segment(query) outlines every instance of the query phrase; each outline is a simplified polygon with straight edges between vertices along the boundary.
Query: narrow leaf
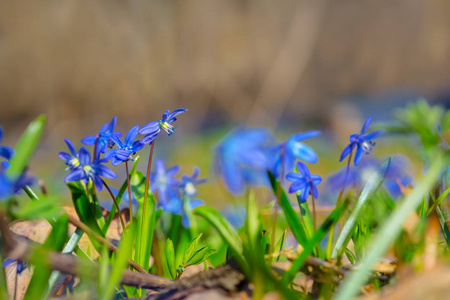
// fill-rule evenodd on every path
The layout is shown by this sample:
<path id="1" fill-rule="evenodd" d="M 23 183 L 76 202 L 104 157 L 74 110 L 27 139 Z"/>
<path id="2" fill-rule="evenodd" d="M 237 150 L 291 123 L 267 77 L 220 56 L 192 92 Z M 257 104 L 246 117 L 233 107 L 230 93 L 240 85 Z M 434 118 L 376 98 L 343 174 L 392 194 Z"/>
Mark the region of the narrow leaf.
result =
<path id="1" fill-rule="evenodd" d="M 166 241 L 166 248 L 165 252 L 166 256 L 166 261 L 168 269 L 172 279 L 176 279 L 177 273 L 176 275 L 175 257 L 175 253 L 173 243 L 169 238 Z"/>

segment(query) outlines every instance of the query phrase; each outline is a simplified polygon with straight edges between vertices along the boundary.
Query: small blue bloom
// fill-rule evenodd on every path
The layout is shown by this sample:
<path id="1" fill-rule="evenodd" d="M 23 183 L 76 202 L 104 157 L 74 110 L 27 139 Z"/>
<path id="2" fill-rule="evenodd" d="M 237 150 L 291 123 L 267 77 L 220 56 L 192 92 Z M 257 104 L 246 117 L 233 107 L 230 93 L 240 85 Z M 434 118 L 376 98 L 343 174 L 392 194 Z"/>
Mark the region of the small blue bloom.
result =
<path id="1" fill-rule="evenodd" d="M 67 166 L 66 170 L 72 170 L 76 169 L 80 167 L 79 155 L 75 149 L 75 148 L 70 140 L 66 139 L 64 139 L 64 140 L 67 145 L 69 149 L 70 153 L 65 152 L 61 151 L 58 155 L 61 159 L 65 161 L 65 163 Z"/>
<path id="2" fill-rule="evenodd" d="M 227 135 L 219 144 L 215 150 L 215 169 L 216 173 L 221 175 L 224 181 L 225 185 L 232 194 L 239 195 L 243 193 L 245 188 L 245 184 L 262 184 L 267 182 L 267 177 L 266 173 L 270 166 L 270 154 L 268 150 L 272 141 L 272 138 L 268 130 L 261 128 L 250 129 L 239 127 Z"/>
<path id="3" fill-rule="evenodd" d="M 147 124 L 142 127 L 139 133 L 145 135 L 142 141 L 145 144 L 151 143 L 156 137 L 160 132 L 162 128 L 169 136 L 173 134 L 177 128 L 170 124 L 174 122 L 178 119 L 175 116 L 187 111 L 187 109 L 179 108 L 170 113 L 170 110 L 167 110 L 159 121 L 154 121 Z"/>
<path id="4" fill-rule="evenodd" d="M 316 186 L 321 183 L 322 179 L 319 175 L 311 175 L 309 170 L 306 165 L 299 161 L 297 162 L 297 166 L 299 173 L 291 172 L 286 175 L 286 179 L 293 182 L 289 189 L 289 193 L 294 193 L 301 190 L 301 194 L 300 197 L 302 202 L 306 201 L 309 195 L 313 195 L 316 200 L 318 197 L 318 190 Z"/>
<path id="5" fill-rule="evenodd" d="M 180 169 L 179 165 L 172 166 L 166 170 L 165 164 L 162 159 L 155 159 L 155 172 L 150 173 L 150 180 L 151 184 L 150 188 L 153 194 L 158 193 L 159 201 L 160 205 L 164 205 L 169 202 L 169 191 L 178 187 L 179 181 L 175 177 Z"/>
<path id="6" fill-rule="evenodd" d="M 19 176 L 12 179 L 10 175 L 6 174 L 6 169 L 1 168 L 0 171 L 0 200 L 5 200 L 9 198 L 15 194 L 17 194 L 26 186 L 30 186 L 34 184 L 35 178 L 27 173 L 28 172 L 24 172 Z"/>
<path id="7" fill-rule="evenodd" d="M 15 261 L 17 264 L 16 266 L 17 274 L 21 274 L 28 266 L 28 264 L 27 263 L 20 260 L 14 259 L 6 259 L 3 264 L 3 268 L 5 268 L 10 265 L 14 263 Z"/>
<path id="8" fill-rule="evenodd" d="M 195 196 L 197 195 L 197 191 L 195 187 L 195 186 L 206 183 L 208 179 L 197 179 L 201 170 L 197 167 L 195 167 L 192 176 L 182 175 L 181 189 L 182 189 L 183 194 L 191 199 Z"/>
<path id="9" fill-rule="evenodd" d="M 108 160 L 112 158 L 112 165 L 116 166 L 123 162 L 127 161 L 131 159 L 131 155 L 133 155 L 144 147 L 144 143 L 138 140 L 134 141 L 137 134 L 139 130 L 139 125 L 137 125 L 130 129 L 130 130 L 127 134 L 123 143 L 118 137 L 113 135 L 111 138 L 118 147 L 118 149 L 111 149 L 106 153 L 104 158 Z"/>
<path id="10" fill-rule="evenodd" d="M 78 152 L 78 159 L 79 163 L 78 167 L 70 169 L 70 173 L 65 176 L 65 182 L 72 181 L 76 181 L 83 180 L 87 184 L 91 178 L 92 179 L 97 189 L 101 191 L 103 187 L 102 177 L 110 179 L 116 178 L 117 176 L 110 168 L 102 164 L 103 163 L 107 162 L 107 159 L 98 159 L 91 162 L 91 156 L 87 148 L 83 146 Z"/>
<path id="11" fill-rule="evenodd" d="M 99 153 L 105 153 L 108 148 L 112 148 L 114 145 L 112 138 L 114 136 L 119 138 L 123 135 L 118 132 L 114 132 L 115 124 L 116 126 L 117 117 L 114 117 L 111 122 L 103 125 L 98 134 L 99 135 L 94 135 L 83 138 L 81 142 L 86 145 L 95 145 L 97 142 L 97 151 L 96 156 L 97 158 Z"/>
<path id="12" fill-rule="evenodd" d="M 4 157 L 5 159 L 10 160 L 14 153 L 14 151 L 13 149 L 9 147 L 4 145 L 0 145 L 0 157 Z M 0 125 L 0 142 L 2 141 L 3 137 L 3 129 Z"/>
<path id="13" fill-rule="evenodd" d="M 370 124 L 372 120 L 372 117 L 369 117 L 364 124 L 361 130 L 361 134 L 354 134 L 350 136 L 350 143 L 343 151 L 341 155 L 340 160 L 341 161 L 351 153 L 356 146 L 356 153 L 354 159 L 354 165 L 358 165 L 364 152 L 368 155 L 371 151 L 373 146 L 375 146 L 375 142 L 372 141 L 381 135 L 385 130 L 376 131 L 369 134 L 366 134 L 369 128 Z"/>
<path id="14" fill-rule="evenodd" d="M 274 164 L 271 170 L 275 177 L 278 178 L 280 175 L 282 164 L 284 167 L 283 174 L 293 171 L 295 163 L 297 159 L 305 162 L 313 164 L 318 162 L 318 157 L 312 148 L 301 142 L 305 140 L 319 136 L 320 136 L 321 132 L 319 131 L 308 131 L 310 132 L 298 133 L 293 135 L 286 141 L 278 145 L 274 149 L 275 154 L 271 156 L 275 158 Z M 284 161 L 282 161 L 282 157 L 284 157 Z"/>

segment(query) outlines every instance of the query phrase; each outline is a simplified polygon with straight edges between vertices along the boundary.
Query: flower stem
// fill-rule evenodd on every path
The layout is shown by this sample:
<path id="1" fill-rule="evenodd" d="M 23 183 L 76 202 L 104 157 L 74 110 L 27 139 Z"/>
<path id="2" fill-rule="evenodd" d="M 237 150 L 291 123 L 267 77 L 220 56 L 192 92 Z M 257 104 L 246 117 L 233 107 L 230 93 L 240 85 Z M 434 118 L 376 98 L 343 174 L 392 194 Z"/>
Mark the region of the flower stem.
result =
<path id="1" fill-rule="evenodd" d="M 312 198 L 313 214 L 313 218 L 314 230 L 314 234 L 317 230 L 316 219 L 316 215 L 315 200 L 313 188 L 312 183 L 311 186 L 311 194 Z"/>
<path id="2" fill-rule="evenodd" d="M 155 141 L 154 139 L 151 144 L 151 145 L 148 162 L 146 178 L 145 186 L 144 199 L 143 203 L 142 222 L 142 227 L 144 227 L 145 214 L 146 210 L 146 206 L 148 194 L 149 184 L 150 175 L 152 163 L 152 159 Z"/>
<path id="3" fill-rule="evenodd" d="M 280 187 L 277 191 L 276 203 L 275 208 L 273 220 L 272 235 L 271 247 L 275 248 L 275 235 L 277 219 L 278 214 L 279 200 L 281 197 L 282 186 L 283 182 L 284 170 L 284 166 L 285 162 L 284 161 L 286 144 L 283 144 L 281 151 L 280 157 L 281 161 L 281 166 L 279 182 L 280 182 Z"/>
<path id="4" fill-rule="evenodd" d="M 132 222 L 133 215 L 132 210 L 132 204 L 131 187 L 130 183 L 129 174 L 128 161 L 125 161 L 126 173 L 127 183 L 128 189 L 129 203 L 130 221 L 130 225 Z"/>
<path id="5" fill-rule="evenodd" d="M 348 160 L 347 165 L 346 171 L 343 184 L 340 191 L 337 201 L 336 206 L 340 203 L 342 197 L 346 186 L 347 180 L 348 175 L 351 163 L 352 156 L 353 152 L 353 148 L 350 152 Z"/>
<path id="6" fill-rule="evenodd" d="M 121 214 L 119 206 L 117 202 L 116 198 L 112 192 L 110 188 L 104 180 L 102 178 L 102 181 L 104 185 L 107 189 L 116 207 L 117 211 L 117 212 L 119 215 L 120 220 L 123 228 L 123 232 L 125 232 L 125 222 L 124 222 L 122 214 Z"/>

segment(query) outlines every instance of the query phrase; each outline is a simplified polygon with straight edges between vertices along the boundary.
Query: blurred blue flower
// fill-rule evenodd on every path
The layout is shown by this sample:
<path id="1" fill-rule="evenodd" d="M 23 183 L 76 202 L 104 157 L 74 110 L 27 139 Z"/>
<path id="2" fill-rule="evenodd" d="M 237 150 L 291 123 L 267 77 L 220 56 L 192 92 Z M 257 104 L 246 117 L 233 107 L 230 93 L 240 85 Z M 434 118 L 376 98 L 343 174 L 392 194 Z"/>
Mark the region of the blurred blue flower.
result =
<path id="1" fill-rule="evenodd" d="M 230 223 L 234 228 L 239 229 L 243 226 L 246 218 L 246 210 L 244 206 L 240 205 L 236 206 L 237 207 L 228 206 L 223 209 L 222 214 Z"/>
<path id="2" fill-rule="evenodd" d="M 5 145 L 0 145 L 0 157 L 4 157 L 5 159 L 10 160 L 14 153 L 14 150 L 11 148 Z M 0 125 L 0 142 L 2 141 L 3 137 L 3 129 Z"/>
<path id="3" fill-rule="evenodd" d="M 179 184 L 179 180 L 175 178 L 180 169 L 179 165 L 172 166 L 166 170 L 165 164 L 162 159 L 155 159 L 155 172 L 150 173 L 150 181 L 151 183 L 150 188 L 153 194 L 158 193 L 159 205 L 166 205 L 169 201 L 169 191 L 177 188 Z"/>
<path id="4" fill-rule="evenodd" d="M 322 179 L 319 175 L 311 175 L 311 174 L 307 166 L 303 163 L 299 161 L 297 164 L 297 168 L 300 173 L 291 172 L 286 175 L 286 179 L 293 182 L 289 189 L 289 193 L 294 193 L 298 191 L 302 191 L 301 192 L 300 198 L 302 202 L 305 202 L 311 193 L 316 200 L 318 197 L 318 190 L 316 186 L 321 183 Z"/>
<path id="5" fill-rule="evenodd" d="M 403 186 L 411 185 L 412 181 L 411 172 L 409 169 L 409 162 L 408 158 L 402 155 L 393 155 L 390 165 L 385 174 L 385 178 L 383 183 L 390 195 L 394 198 L 399 198 L 402 194 L 399 183 Z M 369 180 L 373 173 L 377 171 L 383 160 L 376 160 L 378 159 L 368 157 L 361 160 L 361 164 L 356 168 L 349 169 L 345 186 L 359 190 L 362 190 Z M 329 176 L 327 180 L 327 186 L 330 192 L 335 193 L 339 192 L 343 188 L 347 168 L 345 167 L 337 172 Z"/>
<path id="6" fill-rule="evenodd" d="M 245 188 L 245 183 L 255 185 L 267 183 L 267 171 L 270 167 L 270 156 L 269 149 L 272 138 L 268 130 L 262 128 L 248 129 L 243 127 L 239 127 L 230 132 L 219 144 L 215 150 L 215 172 L 220 175 L 224 181 L 225 185 L 232 194 L 239 195 L 243 193 Z"/>
<path id="7" fill-rule="evenodd" d="M 6 200 L 15 194 L 17 194 L 26 186 L 30 186 L 34 184 L 35 178 L 27 173 L 28 172 L 23 172 L 20 176 L 13 178 L 6 173 L 6 169 L 0 168 L 0 200 Z"/>
<path id="8" fill-rule="evenodd" d="M 167 110 L 162 116 L 161 120 L 151 122 L 147 124 L 142 127 L 139 133 L 145 135 L 142 141 L 145 144 L 151 143 L 156 137 L 160 132 L 162 128 L 170 137 L 175 131 L 175 127 L 170 124 L 177 120 L 176 116 L 188 110 L 187 109 L 179 108 L 170 113 L 170 110 Z"/>
<path id="9" fill-rule="evenodd" d="M 182 218 L 182 223 L 185 228 L 189 228 L 191 222 L 189 218 L 188 212 L 192 211 L 196 207 L 200 206 L 204 204 L 203 200 L 191 198 L 197 196 L 197 191 L 196 186 L 201 184 L 206 183 L 207 179 L 197 179 L 200 172 L 199 168 L 195 166 L 194 171 L 192 176 L 183 175 L 180 184 L 178 188 L 178 201 L 175 193 L 173 193 L 170 202 L 170 207 L 166 207 L 166 211 L 169 211 L 175 214 L 181 214 Z M 180 209 L 180 211 L 176 210 Z"/>
<path id="10" fill-rule="evenodd" d="M 101 191 L 103 187 L 102 177 L 110 179 L 116 178 L 117 176 L 110 168 L 102 164 L 103 163 L 107 162 L 107 159 L 98 159 L 91 162 L 91 156 L 87 148 L 83 146 L 78 152 L 78 157 L 79 163 L 78 167 L 71 169 L 70 173 L 65 176 L 65 182 L 70 181 L 76 181 L 83 180 L 87 184 L 90 178 L 92 179 L 97 189 Z"/>
<path id="11" fill-rule="evenodd" d="M 20 260 L 14 259 L 6 259 L 2 265 L 4 269 L 5 268 L 10 265 L 14 263 L 15 262 L 17 263 L 16 268 L 17 274 L 21 274 L 28 266 L 28 264 L 27 263 Z"/>
<path id="12" fill-rule="evenodd" d="M 381 135 L 385 131 L 383 130 L 376 131 L 366 135 L 373 117 L 369 117 L 365 122 L 361 130 L 361 134 L 354 134 L 350 136 L 350 144 L 345 147 L 341 155 L 340 160 L 341 161 L 351 153 L 356 146 L 356 151 L 354 159 L 354 165 L 358 165 L 360 161 L 363 154 L 369 154 L 371 151 L 373 146 L 375 146 L 375 142 L 372 141 Z"/>
<path id="13" fill-rule="evenodd" d="M 137 125 L 132 128 L 128 132 L 123 143 L 118 137 L 113 135 L 111 138 L 118 147 L 118 149 L 111 149 L 105 154 L 104 159 L 112 159 L 112 165 L 116 166 L 123 162 L 130 160 L 130 156 L 133 155 L 144 147 L 144 143 L 138 140 L 134 141 L 137 134 L 139 130 L 139 125 Z"/>
<path id="14" fill-rule="evenodd" d="M 97 135 L 88 136 L 82 139 L 81 142 L 86 145 L 95 145 L 97 142 L 97 151 L 96 156 L 97 158 L 99 153 L 104 153 L 107 151 L 108 147 L 111 148 L 114 146 L 114 141 L 113 143 L 112 137 L 120 138 L 123 135 L 119 132 L 114 132 L 115 124 L 116 126 L 117 117 L 114 117 L 110 123 L 104 124 Z"/>
<path id="15" fill-rule="evenodd" d="M 293 171 L 295 163 L 297 159 L 305 162 L 313 164 L 318 162 L 318 157 L 312 148 L 301 142 L 314 137 L 320 136 L 321 132 L 319 131 L 308 131 L 310 132 L 299 133 L 292 135 L 289 139 L 282 143 L 276 146 L 273 150 L 274 153 L 271 155 L 274 159 L 273 167 L 270 169 L 276 178 L 279 178 L 282 166 L 284 166 L 283 170 L 283 174 Z M 284 157 L 284 161 L 282 161 L 282 157 Z"/>

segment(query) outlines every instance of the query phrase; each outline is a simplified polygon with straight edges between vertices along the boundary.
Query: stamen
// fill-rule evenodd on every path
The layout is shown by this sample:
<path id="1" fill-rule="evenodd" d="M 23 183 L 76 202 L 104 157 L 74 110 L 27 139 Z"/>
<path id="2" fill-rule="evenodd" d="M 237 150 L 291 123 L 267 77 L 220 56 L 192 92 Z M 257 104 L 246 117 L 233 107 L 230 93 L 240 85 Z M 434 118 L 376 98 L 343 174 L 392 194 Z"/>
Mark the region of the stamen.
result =
<path id="1" fill-rule="evenodd" d="M 177 128 L 173 126 L 167 122 L 162 122 L 161 120 L 160 125 L 160 127 L 166 131 L 166 132 L 169 136 L 173 134 L 175 132 L 175 128 Z"/>

